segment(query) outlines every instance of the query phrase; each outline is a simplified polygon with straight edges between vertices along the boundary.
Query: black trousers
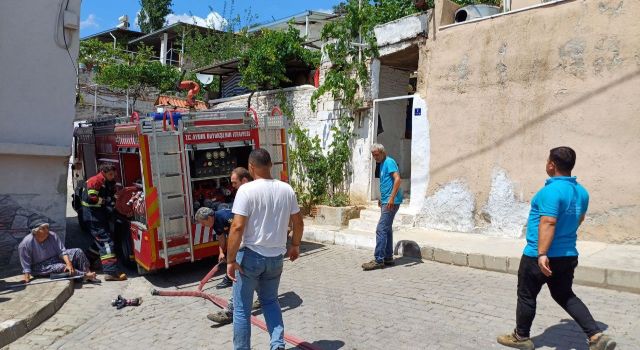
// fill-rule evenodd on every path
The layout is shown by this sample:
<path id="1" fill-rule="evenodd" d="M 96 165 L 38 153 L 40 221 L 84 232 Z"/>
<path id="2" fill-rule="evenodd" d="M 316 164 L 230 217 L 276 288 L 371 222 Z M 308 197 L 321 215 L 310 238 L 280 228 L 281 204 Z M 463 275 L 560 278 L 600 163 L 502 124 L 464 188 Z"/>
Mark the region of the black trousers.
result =
<path id="1" fill-rule="evenodd" d="M 531 326 L 535 317 L 536 309 L 536 299 L 543 285 L 547 284 L 552 297 L 580 326 L 586 335 L 590 337 L 601 332 L 585 304 L 573 293 L 572 288 L 574 271 L 578 264 L 578 257 L 572 257 L 550 258 L 550 268 L 553 276 L 548 277 L 543 274 L 538 265 L 538 259 L 522 255 L 518 275 L 516 321 L 516 331 L 520 336 L 529 337 Z"/>

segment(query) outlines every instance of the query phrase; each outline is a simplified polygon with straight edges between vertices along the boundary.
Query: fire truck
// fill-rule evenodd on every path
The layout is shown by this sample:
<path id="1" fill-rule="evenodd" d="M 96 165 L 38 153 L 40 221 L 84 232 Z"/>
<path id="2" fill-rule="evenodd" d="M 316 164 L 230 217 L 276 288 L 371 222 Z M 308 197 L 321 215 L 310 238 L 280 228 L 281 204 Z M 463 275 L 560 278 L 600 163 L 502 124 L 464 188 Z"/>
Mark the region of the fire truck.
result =
<path id="1" fill-rule="evenodd" d="M 249 154 L 253 148 L 266 148 L 272 156 L 274 177 L 287 182 L 287 119 L 276 106 L 271 112 L 260 115 L 253 109 L 236 109 L 151 113 L 142 117 L 135 113 L 128 117 L 103 117 L 79 124 L 74 130 L 73 165 L 74 188 L 81 188 L 83 181 L 96 174 L 100 163 L 113 163 L 117 169 L 116 180 L 118 189 L 113 207 L 112 231 L 119 259 L 126 265 L 137 266 L 139 272 L 144 273 L 217 255 L 219 248 L 213 228 L 203 227 L 194 220 L 194 213 L 199 207 L 206 206 L 215 209 L 229 207 L 234 195 L 230 182 L 230 173 L 237 166 L 247 167 Z M 83 210 L 78 197 L 80 191 L 74 191 L 74 209 Z M 81 227 L 86 225 L 78 214 Z"/>

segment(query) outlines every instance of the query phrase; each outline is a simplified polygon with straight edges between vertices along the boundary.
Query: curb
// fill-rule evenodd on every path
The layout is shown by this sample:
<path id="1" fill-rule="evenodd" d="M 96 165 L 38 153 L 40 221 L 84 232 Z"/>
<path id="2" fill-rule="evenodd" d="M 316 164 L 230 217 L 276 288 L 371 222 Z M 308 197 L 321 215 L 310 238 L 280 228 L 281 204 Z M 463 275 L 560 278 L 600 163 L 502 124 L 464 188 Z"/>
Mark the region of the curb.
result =
<path id="1" fill-rule="evenodd" d="M 73 281 L 67 281 L 68 283 L 66 287 L 61 288 L 59 294 L 49 297 L 42 302 L 28 301 L 37 304 L 28 314 L 18 316 L 0 323 L 0 348 L 10 344 L 24 335 L 34 329 L 47 319 L 54 315 L 71 296 L 74 292 Z"/>
<path id="2" fill-rule="evenodd" d="M 419 258 L 426 261 L 432 261 L 446 264 L 517 275 L 518 268 L 520 263 L 520 257 L 494 256 L 483 254 L 459 252 L 431 246 L 427 243 L 421 243 L 405 240 L 395 241 L 395 254 Z M 611 268 L 603 268 L 586 265 L 579 265 L 576 269 L 574 279 L 575 284 L 640 294 L 640 271 L 633 271 Z M 304 240 L 327 244 L 339 245 L 359 249 L 373 250 L 375 246 L 375 235 L 356 234 L 351 232 L 347 229 L 330 226 L 325 228 L 313 225 L 305 225 L 305 230 L 303 236 Z"/>

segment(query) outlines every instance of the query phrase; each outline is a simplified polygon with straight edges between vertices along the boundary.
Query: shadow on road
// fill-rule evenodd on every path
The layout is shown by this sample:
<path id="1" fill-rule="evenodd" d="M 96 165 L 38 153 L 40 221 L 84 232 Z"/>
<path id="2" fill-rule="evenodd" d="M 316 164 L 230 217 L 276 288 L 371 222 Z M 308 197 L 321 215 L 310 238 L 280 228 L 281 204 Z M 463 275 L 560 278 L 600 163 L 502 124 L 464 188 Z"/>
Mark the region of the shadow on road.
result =
<path id="1" fill-rule="evenodd" d="M 423 263 L 422 259 L 411 257 L 401 257 L 394 259 L 395 266 L 386 267 L 386 268 L 401 267 L 412 267 Z"/>
<path id="2" fill-rule="evenodd" d="M 337 340 L 320 340 L 312 343 L 311 344 L 321 349 L 326 350 L 337 350 L 342 348 L 345 344 L 343 341 Z M 291 348 L 291 350 L 298 350 L 301 348 L 297 347 L 293 347 L 295 348 Z"/>
<path id="3" fill-rule="evenodd" d="M 557 350 L 588 350 L 588 346 L 586 340 L 579 340 L 574 337 L 568 337 L 567 334 L 580 334 L 581 336 L 584 334 L 578 324 L 574 320 L 568 319 L 562 319 L 559 324 L 554 325 L 545 329 L 543 333 L 532 338 L 536 348 L 541 347 L 548 347 Z M 602 330 L 606 330 L 609 326 L 601 322 L 597 322 L 598 327 Z"/>
<path id="4" fill-rule="evenodd" d="M 283 313 L 294 309 L 300 306 L 304 301 L 294 292 L 290 291 L 285 293 L 278 296 L 278 301 L 280 305 L 281 309 Z M 255 316 L 262 314 L 262 309 L 259 309 L 252 313 Z"/>

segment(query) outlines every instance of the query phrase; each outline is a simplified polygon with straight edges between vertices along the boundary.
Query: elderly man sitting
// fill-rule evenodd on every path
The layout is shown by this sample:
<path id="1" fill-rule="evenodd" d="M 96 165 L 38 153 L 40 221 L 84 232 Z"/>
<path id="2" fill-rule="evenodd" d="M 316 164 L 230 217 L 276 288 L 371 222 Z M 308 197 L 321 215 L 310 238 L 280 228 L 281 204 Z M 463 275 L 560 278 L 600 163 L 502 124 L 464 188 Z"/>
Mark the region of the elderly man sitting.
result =
<path id="1" fill-rule="evenodd" d="M 64 244 L 55 233 L 49 230 L 49 224 L 45 222 L 36 222 L 30 226 L 31 233 L 24 237 L 19 246 L 19 254 L 20 260 L 23 270 L 25 283 L 30 282 L 31 276 L 46 276 L 56 273 L 68 272 L 73 276 L 79 276 L 84 275 L 85 279 L 95 281 L 96 273 L 89 270 L 89 262 L 82 250 L 77 248 L 69 249 L 65 249 Z"/>

